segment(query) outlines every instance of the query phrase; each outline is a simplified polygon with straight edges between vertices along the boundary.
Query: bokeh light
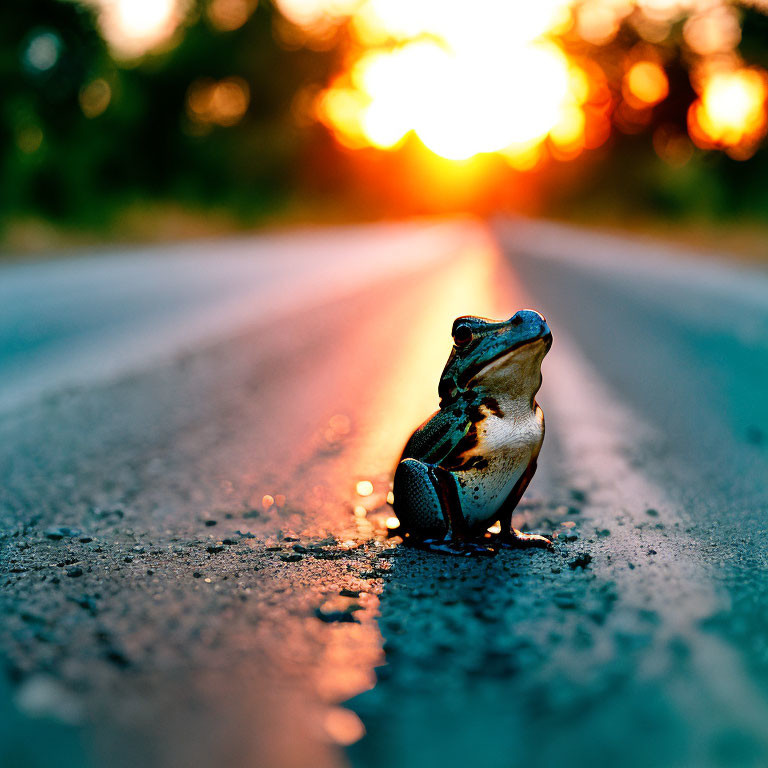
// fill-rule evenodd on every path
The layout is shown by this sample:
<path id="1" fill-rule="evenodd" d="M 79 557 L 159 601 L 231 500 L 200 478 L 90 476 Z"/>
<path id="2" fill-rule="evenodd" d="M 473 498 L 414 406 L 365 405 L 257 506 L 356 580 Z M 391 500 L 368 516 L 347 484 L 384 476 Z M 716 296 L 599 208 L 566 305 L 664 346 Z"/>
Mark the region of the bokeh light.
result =
<path id="1" fill-rule="evenodd" d="M 765 136 L 767 123 L 766 112 L 766 101 L 768 90 L 765 72 L 757 69 L 742 68 L 731 71 L 716 71 L 703 79 L 700 96 L 691 106 L 688 113 L 688 126 L 693 141 L 701 148 L 721 148 L 737 159 L 746 159 L 754 153 L 760 140 Z"/>
<path id="2" fill-rule="evenodd" d="M 370 496 L 373 492 L 374 488 L 372 483 L 367 480 L 360 480 L 356 485 L 356 490 L 357 494 L 363 497 Z"/>
<path id="3" fill-rule="evenodd" d="M 250 90 L 246 81 L 239 77 L 231 77 L 217 81 L 207 78 L 194 81 L 187 92 L 187 108 L 188 114 L 193 121 L 204 124 L 216 124 L 222 126 L 231 126 L 237 124 L 243 117 L 248 107 L 250 99 Z"/>
<path id="4" fill-rule="evenodd" d="M 79 102 L 84 115 L 88 118 L 95 118 L 102 114 L 107 108 L 111 99 L 111 89 L 108 83 L 102 78 L 98 78 L 82 88 L 79 94 Z"/>
<path id="5" fill-rule="evenodd" d="M 741 31 L 737 11 L 730 5 L 715 3 L 702 4 L 702 11 L 693 14 L 685 23 L 683 31 L 685 41 L 692 51 L 703 56 L 732 51 L 739 43 L 741 39 Z"/>
<path id="6" fill-rule="evenodd" d="M 40 31 L 33 35 L 27 44 L 22 59 L 23 63 L 26 70 L 33 73 L 41 73 L 52 69 L 57 63 L 61 50 L 61 40 L 54 31 Z"/>
<path id="7" fill-rule="evenodd" d="M 242 27 L 256 8 L 257 0 L 211 0 L 206 9 L 208 19 L 214 28 L 223 32 L 233 31 Z"/>
<path id="8" fill-rule="evenodd" d="M 644 132 L 653 124 L 652 108 L 670 97 L 670 84 L 665 65 L 673 43 L 686 53 L 692 69 L 717 57 L 730 57 L 740 69 L 737 51 L 741 38 L 739 10 L 726 0 L 550 0 L 534 4 L 511 3 L 504 0 L 482 0 L 473 6 L 473 23 L 467 23 L 465 8 L 457 4 L 424 0 L 276 0 L 286 19 L 309 36 L 326 36 L 348 20 L 350 36 L 344 67 L 315 98 L 314 114 L 344 147 L 396 150 L 412 135 L 438 157 L 462 162 L 482 154 L 496 153 L 517 170 L 532 170 L 548 158 L 572 160 L 586 148 L 597 148 L 609 138 L 611 125 L 628 134 Z M 758 86 L 738 79 L 729 97 L 716 80 L 692 109 L 692 137 L 699 148 L 724 149 L 739 159 L 761 133 Z M 605 76 L 600 58 L 584 52 L 584 44 L 602 48 L 612 43 L 624 25 L 641 40 L 621 68 L 620 78 Z M 677 166 L 691 147 L 674 140 L 663 142 L 663 156 Z M 739 102 L 726 120 L 718 104 L 727 98 Z"/>
<path id="9" fill-rule="evenodd" d="M 658 63 L 651 61 L 638 61 L 632 65 L 625 75 L 623 82 L 623 95 L 634 107 L 652 106 L 665 99 L 669 91 L 668 80 L 663 68 Z"/>
<path id="10" fill-rule="evenodd" d="M 184 17 L 187 7 L 185 0 L 93 0 L 99 10 L 100 23 L 105 37 L 117 55 L 128 58 L 140 56 L 169 39 Z"/>

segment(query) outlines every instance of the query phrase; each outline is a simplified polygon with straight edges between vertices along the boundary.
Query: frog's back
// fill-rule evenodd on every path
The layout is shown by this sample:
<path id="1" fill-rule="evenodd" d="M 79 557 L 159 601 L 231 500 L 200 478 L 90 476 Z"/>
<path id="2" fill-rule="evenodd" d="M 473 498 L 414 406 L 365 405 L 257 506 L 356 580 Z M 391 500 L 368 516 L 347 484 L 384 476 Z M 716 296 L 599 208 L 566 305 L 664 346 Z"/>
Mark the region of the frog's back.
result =
<path id="1" fill-rule="evenodd" d="M 433 464 L 437 464 L 454 449 L 456 445 L 466 433 L 467 423 L 466 419 L 458 419 L 455 413 L 443 409 L 437 411 L 420 426 L 414 432 L 406 444 L 400 460 L 410 458 Z"/>

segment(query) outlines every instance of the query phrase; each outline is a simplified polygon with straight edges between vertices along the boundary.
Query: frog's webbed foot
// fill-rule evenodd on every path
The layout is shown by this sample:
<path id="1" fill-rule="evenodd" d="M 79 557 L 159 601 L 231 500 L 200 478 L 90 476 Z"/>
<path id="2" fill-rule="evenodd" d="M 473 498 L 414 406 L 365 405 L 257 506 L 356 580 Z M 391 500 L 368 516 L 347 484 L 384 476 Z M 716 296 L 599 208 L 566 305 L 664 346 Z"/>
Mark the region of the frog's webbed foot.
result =
<path id="1" fill-rule="evenodd" d="M 551 550 L 555 549 L 552 542 L 545 537 L 537 534 L 525 533 L 513 528 L 508 531 L 496 535 L 495 542 L 500 548 L 511 549 L 541 548 Z"/>
<path id="2" fill-rule="evenodd" d="M 491 546 L 480 542 L 447 536 L 442 538 L 410 539 L 406 539 L 407 542 L 418 548 L 440 553 L 467 557 L 482 556 L 496 556 L 496 550 Z"/>

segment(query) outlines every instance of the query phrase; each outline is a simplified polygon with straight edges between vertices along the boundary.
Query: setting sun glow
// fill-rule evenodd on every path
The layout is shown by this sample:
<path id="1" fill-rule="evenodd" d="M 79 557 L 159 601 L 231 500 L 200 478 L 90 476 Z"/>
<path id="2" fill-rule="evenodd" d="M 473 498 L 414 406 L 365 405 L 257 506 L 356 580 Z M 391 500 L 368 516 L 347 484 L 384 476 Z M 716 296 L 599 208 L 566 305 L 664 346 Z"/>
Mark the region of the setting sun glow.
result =
<path id="1" fill-rule="evenodd" d="M 351 147 L 371 146 L 384 149 L 396 147 L 412 132 L 437 156 L 461 161 L 483 153 L 502 153 L 513 165 L 537 155 L 536 150 L 548 137 L 568 152 L 577 154 L 583 147 L 585 121 L 582 108 L 589 92 L 583 73 L 547 35 L 570 20 L 570 2 L 551 0 L 534 4 L 511 3 L 504 0 L 482 0 L 473 6 L 472 15 L 483 23 L 468 23 L 464 5 L 426 0 L 400 1 L 368 0 L 359 6 L 351 22 L 361 50 L 347 71 L 340 75 L 317 100 L 317 114 L 341 143 Z"/>
<path id="2" fill-rule="evenodd" d="M 739 56 L 741 26 L 736 6 L 723 0 L 629 0 L 479 0 L 469 5 L 453 0 L 274 0 L 273 34 L 278 43 L 292 50 L 305 46 L 318 51 L 340 50 L 340 68 L 322 87 L 312 82 L 300 95 L 302 120 L 320 120 L 344 148 L 394 150 L 416 139 L 425 149 L 425 167 L 447 167 L 439 158 L 455 161 L 470 172 L 483 164 L 465 162 L 480 155 L 495 155 L 520 172 L 536 169 L 549 157 L 567 161 L 606 142 L 613 126 L 628 134 L 654 129 L 654 147 L 664 160 L 678 166 L 696 150 L 722 150 L 738 161 L 752 156 L 768 131 L 766 71 L 746 65 Z M 119 57 L 130 59 L 173 48 L 196 17 L 192 0 L 87 0 L 97 6 L 103 34 Z M 187 115 L 199 131 L 235 126 L 246 116 L 254 84 L 235 74 L 217 80 L 203 72 L 187 89 Z M 699 95 L 687 111 L 690 140 L 669 134 L 669 126 L 652 124 L 655 106 L 670 97 L 668 44 L 673 41 L 673 25 L 683 20 L 679 45 L 689 59 L 690 80 Z M 256 0 L 206 0 L 202 5 L 209 26 L 224 35 L 241 27 L 263 6 Z M 622 26 L 633 27 L 639 40 L 617 67 L 598 59 L 583 46 L 604 46 L 616 40 Z M 95 118 L 106 110 L 113 96 L 106 80 L 98 78 L 79 94 L 84 115 Z"/>

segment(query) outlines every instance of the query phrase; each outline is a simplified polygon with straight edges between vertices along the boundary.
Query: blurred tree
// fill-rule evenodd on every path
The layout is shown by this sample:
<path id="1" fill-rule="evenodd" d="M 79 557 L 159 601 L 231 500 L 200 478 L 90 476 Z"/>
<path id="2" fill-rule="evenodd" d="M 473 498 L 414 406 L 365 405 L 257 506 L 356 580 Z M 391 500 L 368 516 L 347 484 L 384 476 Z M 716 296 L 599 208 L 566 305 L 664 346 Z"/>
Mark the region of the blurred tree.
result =
<path id="1" fill-rule="evenodd" d="M 195 2 L 171 44 L 136 61 L 114 60 L 102 39 L 93 10 L 81 4 L 57 0 L 13 0 L 1 10 L 0 86 L 5 95 L 0 117 L 2 208 L 4 217 L 29 212 L 90 225 L 105 219 L 114 208 L 136 199 L 169 199 L 198 204 L 219 203 L 244 214 L 274 205 L 294 187 L 303 170 L 297 161 L 313 128 L 300 131 L 292 112 L 296 95 L 326 80 L 333 65 L 333 53 L 279 48 L 273 40 L 273 7 L 262 2 L 236 30 L 221 29 L 212 22 L 208 2 Z M 212 112 L 195 113 L 189 101 L 196 89 L 207 85 Z"/>
<path id="2" fill-rule="evenodd" d="M 305 50 L 287 51 L 275 45 L 272 36 L 272 9 L 261 3 L 245 24 L 230 32 L 214 28 L 202 3 L 195 8 L 179 44 L 168 52 L 146 57 L 138 66 L 120 71 L 120 91 L 111 118 L 124 151 L 131 155 L 130 163 L 117 156 L 111 158 L 110 175 L 118 187 L 202 202 L 225 201 L 246 210 L 288 191 L 296 182 L 296 162 L 303 138 L 297 130 L 290 111 L 296 93 L 316 80 L 319 84 L 329 75 L 329 56 Z M 203 107 L 193 110 L 195 90 Z"/>
<path id="3" fill-rule="evenodd" d="M 109 66 L 109 59 L 103 42 L 95 29 L 93 14 L 85 8 L 52 0 L 9 0 L 3 5 L 0 29 L 0 87 L 4 95 L 0 117 L 0 190 L 3 211 L 7 213 L 31 207 L 49 215 L 71 214 L 89 202 L 88 179 L 99 162 L 92 143 L 96 133 L 85 123 L 78 99 L 82 85 Z"/>

